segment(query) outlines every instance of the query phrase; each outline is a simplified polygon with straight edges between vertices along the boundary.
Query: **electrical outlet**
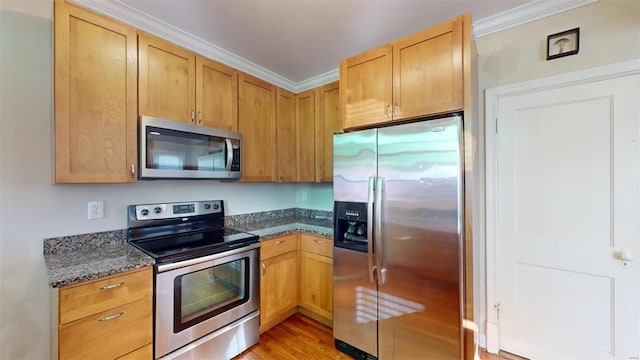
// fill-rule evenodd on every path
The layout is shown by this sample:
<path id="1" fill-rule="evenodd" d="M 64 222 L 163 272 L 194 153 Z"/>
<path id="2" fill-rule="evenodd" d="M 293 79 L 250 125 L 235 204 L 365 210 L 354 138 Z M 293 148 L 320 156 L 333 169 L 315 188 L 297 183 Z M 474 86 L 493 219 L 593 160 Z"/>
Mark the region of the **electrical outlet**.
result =
<path id="1" fill-rule="evenodd" d="M 104 202 L 102 201 L 91 201 L 89 202 L 88 203 L 88 219 L 97 219 L 104 218 Z"/>

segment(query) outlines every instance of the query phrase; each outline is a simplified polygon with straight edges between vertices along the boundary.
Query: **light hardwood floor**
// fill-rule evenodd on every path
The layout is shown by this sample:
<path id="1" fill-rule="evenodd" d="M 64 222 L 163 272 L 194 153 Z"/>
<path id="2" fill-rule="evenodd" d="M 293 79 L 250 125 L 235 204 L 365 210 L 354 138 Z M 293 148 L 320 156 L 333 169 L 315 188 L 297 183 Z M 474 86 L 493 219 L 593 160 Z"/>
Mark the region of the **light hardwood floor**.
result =
<path id="1" fill-rule="evenodd" d="M 335 349 L 331 328 L 317 322 L 299 313 L 296 313 L 284 321 L 260 335 L 260 342 L 233 359 L 236 360 L 340 360 L 347 360 L 352 358 Z M 481 351 L 480 360 L 503 360 L 504 358 Z"/>

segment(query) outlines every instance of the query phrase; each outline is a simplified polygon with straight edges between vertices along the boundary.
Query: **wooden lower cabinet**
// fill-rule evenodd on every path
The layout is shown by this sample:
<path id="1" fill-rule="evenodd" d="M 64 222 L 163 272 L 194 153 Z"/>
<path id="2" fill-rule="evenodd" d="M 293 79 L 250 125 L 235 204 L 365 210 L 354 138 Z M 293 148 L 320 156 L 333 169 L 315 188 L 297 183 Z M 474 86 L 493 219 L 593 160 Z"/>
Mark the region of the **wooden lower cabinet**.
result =
<path id="1" fill-rule="evenodd" d="M 328 326 L 332 326 L 333 288 L 333 264 L 332 260 L 333 246 L 333 241 L 328 238 L 302 233 L 294 233 L 265 240 L 261 242 L 260 287 L 260 332 L 262 333 L 298 311 Z"/>
<path id="2" fill-rule="evenodd" d="M 57 302 L 57 309 L 53 309 L 58 331 L 52 357 L 63 359 L 115 359 L 119 358 L 132 359 L 150 359 L 152 355 L 153 280 L 152 267 L 142 269 L 79 284 L 54 289 L 54 295 Z"/>
<path id="3" fill-rule="evenodd" d="M 145 346 L 134 351 L 119 358 L 117 359 L 120 360 L 145 360 L 152 359 L 153 357 L 153 344 L 149 344 Z"/>
<path id="4" fill-rule="evenodd" d="M 298 234 L 291 234 L 262 241 L 261 245 L 260 284 L 260 332 L 264 332 L 297 311 L 298 301 Z"/>
<path id="5" fill-rule="evenodd" d="M 333 242 L 331 239 L 305 234 L 301 234 L 300 245 L 300 312 L 313 318 L 329 326 L 332 326 L 333 288 L 333 262 L 332 258 Z"/>

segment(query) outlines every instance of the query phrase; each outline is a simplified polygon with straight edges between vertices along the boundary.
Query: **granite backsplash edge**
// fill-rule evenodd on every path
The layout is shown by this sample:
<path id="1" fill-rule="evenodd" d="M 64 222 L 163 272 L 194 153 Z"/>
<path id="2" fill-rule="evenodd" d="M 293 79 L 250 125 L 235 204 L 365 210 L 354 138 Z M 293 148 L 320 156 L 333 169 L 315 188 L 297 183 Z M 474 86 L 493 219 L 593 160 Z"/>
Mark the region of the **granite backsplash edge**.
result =
<path id="1" fill-rule="evenodd" d="M 58 253 L 70 252 L 95 248 L 101 248 L 126 242 L 127 229 L 119 229 L 115 230 L 98 232 L 49 238 L 43 239 L 43 247 L 44 255 L 52 255 Z M 331 211 L 297 208 L 284 209 L 235 215 L 225 216 L 225 227 L 231 227 L 273 220 L 289 218 L 293 218 L 321 220 L 331 220 L 333 215 Z"/>

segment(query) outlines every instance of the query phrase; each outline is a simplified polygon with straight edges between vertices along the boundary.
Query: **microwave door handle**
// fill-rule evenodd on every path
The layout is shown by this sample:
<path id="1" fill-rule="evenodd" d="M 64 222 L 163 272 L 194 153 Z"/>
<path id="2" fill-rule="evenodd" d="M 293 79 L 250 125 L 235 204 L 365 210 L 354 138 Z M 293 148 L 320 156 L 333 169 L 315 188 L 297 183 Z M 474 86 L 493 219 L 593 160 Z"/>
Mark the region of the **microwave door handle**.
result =
<path id="1" fill-rule="evenodd" d="M 228 171 L 232 170 L 231 169 L 232 164 L 233 160 L 233 149 L 231 140 L 227 138 L 226 140 L 225 138 L 226 158 L 227 156 L 225 169 Z"/>

